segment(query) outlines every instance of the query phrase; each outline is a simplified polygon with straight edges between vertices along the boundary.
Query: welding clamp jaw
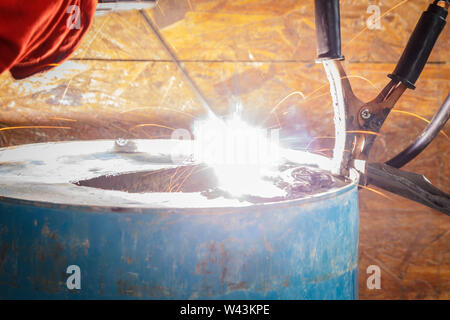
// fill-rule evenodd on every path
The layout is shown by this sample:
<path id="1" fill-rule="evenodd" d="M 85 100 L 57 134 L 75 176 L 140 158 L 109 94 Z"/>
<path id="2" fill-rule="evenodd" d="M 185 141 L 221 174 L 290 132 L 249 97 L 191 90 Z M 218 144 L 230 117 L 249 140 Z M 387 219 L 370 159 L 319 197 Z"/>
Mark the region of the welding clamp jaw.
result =
<path id="1" fill-rule="evenodd" d="M 371 101 L 366 103 L 357 98 L 353 91 L 341 62 L 343 58 L 341 53 L 340 34 L 339 1 L 315 0 L 315 12 L 318 62 L 323 63 L 330 83 L 330 89 L 332 93 L 335 117 L 335 131 L 335 142 L 342 135 L 339 171 L 341 175 L 348 176 L 350 168 L 356 168 L 361 174 L 360 184 L 364 185 L 371 184 L 429 206 L 450 215 L 450 195 L 436 188 L 423 176 L 398 169 L 410 161 L 422 151 L 440 131 L 450 117 L 450 94 L 422 134 L 416 141 L 398 155 L 384 164 L 369 163 L 370 150 L 383 124 L 394 106 L 401 96 L 408 88 L 415 89 L 415 84 L 427 61 L 434 45 L 445 24 L 450 0 L 435 0 L 422 15 L 417 24 L 393 73 L 387 76 L 392 79 L 381 92 Z M 335 144 L 334 154 L 338 150 Z"/>

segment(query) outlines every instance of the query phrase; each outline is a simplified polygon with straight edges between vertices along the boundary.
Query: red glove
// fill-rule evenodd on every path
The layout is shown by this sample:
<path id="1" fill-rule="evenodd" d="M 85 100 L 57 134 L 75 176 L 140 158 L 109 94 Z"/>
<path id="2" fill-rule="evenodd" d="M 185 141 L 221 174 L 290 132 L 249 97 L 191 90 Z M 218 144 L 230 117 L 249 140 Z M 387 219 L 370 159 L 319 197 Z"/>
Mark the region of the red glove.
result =
<path id="1" fill-rule="evenodd" d="M 0 0 L 0 74 L 9 69 L 14 79 L 23 79 L 36 73 L 48 70 L 67 59 L 77 48 L 90 25 L 96 11 L 97 0 Z"/>

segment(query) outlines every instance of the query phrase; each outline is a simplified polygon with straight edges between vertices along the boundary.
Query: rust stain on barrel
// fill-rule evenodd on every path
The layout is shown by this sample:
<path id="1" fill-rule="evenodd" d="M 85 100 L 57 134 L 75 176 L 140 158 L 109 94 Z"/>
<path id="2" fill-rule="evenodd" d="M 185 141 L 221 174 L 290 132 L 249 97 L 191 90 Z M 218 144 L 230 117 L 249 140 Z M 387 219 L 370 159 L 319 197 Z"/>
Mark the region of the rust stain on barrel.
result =
<path id="1" fill-rule="evenodd" d="M 3 246 L 1 252 L 0 265 L 0 269 L 1 269 L 5 260 L 6 256 L 6 254 L 10 246 L 11 245 L 7 244 Z"/>
<path id="2" fill-rule="evenodd" d="M 231 292 L 233 290 L 248 289 L 247 283 L 246 281 L 242 281 L 236 284 L 230 284 L 228 287 L 228 288 Z"/>

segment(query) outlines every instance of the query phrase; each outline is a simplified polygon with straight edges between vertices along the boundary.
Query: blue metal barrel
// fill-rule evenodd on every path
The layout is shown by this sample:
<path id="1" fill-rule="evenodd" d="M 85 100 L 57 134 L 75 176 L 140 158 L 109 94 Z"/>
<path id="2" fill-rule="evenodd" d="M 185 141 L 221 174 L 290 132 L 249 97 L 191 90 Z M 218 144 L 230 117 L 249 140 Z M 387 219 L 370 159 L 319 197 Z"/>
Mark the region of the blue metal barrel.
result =
<path id="1" fill-rule="evenodd" d="M 147 208 L 92 206 L 55 204 L 5 197 L 0 197 L 0 299 L 122 299 L 126 298 L 159 299 L 356 299 L 358 295 L 358 200 L 356 183 L 351 183 L 334 191 L 310 198 L 269 204 L 238 207 L 192 208 Z M 71 264 L 79 267 L 80 289 L 68 289 L 67 280 L 73 273 L 66 271 Z"/>

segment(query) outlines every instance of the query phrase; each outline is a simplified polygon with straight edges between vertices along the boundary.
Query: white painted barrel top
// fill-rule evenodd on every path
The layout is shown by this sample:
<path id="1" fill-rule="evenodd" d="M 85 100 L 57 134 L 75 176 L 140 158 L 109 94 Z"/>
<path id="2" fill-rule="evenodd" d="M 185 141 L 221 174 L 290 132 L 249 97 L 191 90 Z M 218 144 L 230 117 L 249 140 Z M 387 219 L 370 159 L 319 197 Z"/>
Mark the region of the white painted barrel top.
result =
<path id="1" fill-rule="evenodd" d="M 157 139 L 137 139 L 130 140 L 135 147 L 134 152 L 117 152 L 115 140 L 101 140 L 40 143 L 10 147 L 0 149 L 0 196 L 24 200 L 71 205 L 103 206 L 149 208 L 198 208 L 221 207 L 239 207 L 255 205 L 248 202 L 224 198 L 208 199 L 199 192 L 183 193 L 179 192 L 130 193 L 122 191 L 106 190 L 74 185 L 73 182 L 105 175 L 116 175 L 122 173 L 156 170 L 166 168 L 173 168 L 179 165 L 171 162 L 171 152 L 176 149 L 179 153 L 185 152 L 188 141 Z M 331 165 L 328 158 L 318 155 L 304 157 L 306 152 L 283 149 L 283 158 L 301 164 L 316 164 L 325 169 Z M 326 192 L 312 195 L 308 199 L 320 197 L 337 192 L 336 188 Z"/>

